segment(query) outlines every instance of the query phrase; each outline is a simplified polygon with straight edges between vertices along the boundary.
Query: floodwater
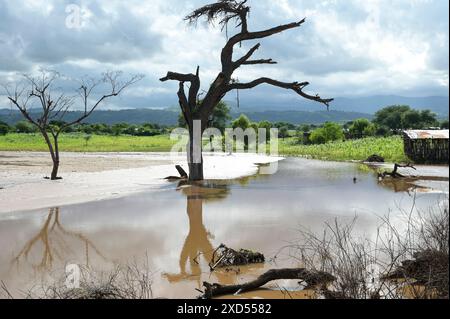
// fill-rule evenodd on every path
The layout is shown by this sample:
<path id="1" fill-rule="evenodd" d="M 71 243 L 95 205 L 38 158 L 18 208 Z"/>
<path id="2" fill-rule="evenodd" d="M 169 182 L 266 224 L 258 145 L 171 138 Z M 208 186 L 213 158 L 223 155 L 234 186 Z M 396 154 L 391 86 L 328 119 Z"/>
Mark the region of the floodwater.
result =
<path id="1" fill-rule="evenodd" d="M 375 235 L 380 222 L 379 217 L 388 214 L 396 218 L 413 206 L 425 210 L 443 200 L 448 192 L 448 167 L 431 167 L 434 176 L 428 180 L 379 183 L 376 174 L 369 168 L 360 164 L 327 162 L 289 158 L 279 163 L 276 174 L 264 175 L 274 167 L 261 167 L 261 175 L 230 181 L 211 181 L 196 185 L 181 185 L 169 182 L 159 190 L 152 190 L 123 198 L 0 216 L 0 279 L 16 297 L 31 287 L 51 278 L 58 278 L 64 275 L 65 264 L 87 266 L 97 271 L 108 271 L 118 264 L 139 263 L 146 258 L 151 272 L 153 297 L 174 298 L 196 298 L 200 293 L 195 289 L 202 289 L 203 281 L 231 284 L 253 279 L 268 269 L 301 266 L 285 247 L 298 238 L 300 227 L 321 232 L 325 222 L 333 221 L 337 217 L 346 222 L 358 217 L 355 231 L 367 235 Z M 244 248 L 264 253 L 267 263 L 211 272 L 208 265 L 215 248 L 222 244 L 235 249 Z M 243 297 L 312 298 L 314 293 L 293 291 L 298 286 L 295 281 L 279 281 L 268 286 L 282 291 L 259 290 Z"/>

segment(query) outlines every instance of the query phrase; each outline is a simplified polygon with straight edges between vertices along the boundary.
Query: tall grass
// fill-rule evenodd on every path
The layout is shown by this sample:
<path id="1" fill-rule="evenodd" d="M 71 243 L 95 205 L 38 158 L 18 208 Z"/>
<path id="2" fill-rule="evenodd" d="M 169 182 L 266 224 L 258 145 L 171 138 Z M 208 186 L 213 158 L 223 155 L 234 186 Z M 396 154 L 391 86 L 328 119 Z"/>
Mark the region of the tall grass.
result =
<path id="1" fill-rule="evenodd" d="M 404 152 L 403 142 L 401 137 L 395 136 L 393 137 L 374 138 L 375 137 L 339 142 L 335 142 L 319 145 L 305 145 L 297 144 L 294 138 L 284 140 L 280 140 L 279 150 L 280 154 L 288 156 L 303 156 L 315 159 L 332 160 L 341 161 L 356 160 L 360 161 L 365 160 L 374 153 L 384 157 L 387 162 L 407 162 L 408 160 Z"/>
<path id="2" fill-rule="evenodd" d="M 59 143 L 61 151 L 72 152 L 166 152 L 170 151 L 175 142 L 170 140 L 169 135 L 163 135 L 148 137 L 141 137 L 125 135 L 117 136 L 93 135 L 87 142 L 83 134 L 63 134 L 60 138 Z M 48 148 L 40 134 L 15 134 L 0 135 L 0 151 L 48 151 Z"/>
<path id="3" fill-rule="evenodd" d="M 403 142 L 400 137 L 388 137 L 386 138 L 368 138 L 357 140 L 352 140 L 341 142 L 336 142 L 320 145 L 305 145 L 297 144 L 295 138 L 291 138 L 283 140 L 279 139 L 279 154 L 285 156 L 303 156 L 315 159 L 342 161 L 355 160 L 366 160 L 370 155 L 377 154 L 382 156 L 389 162 L 407 162 L 408 160 L 404 153 Z M 120 136 L 94 135 L 87 141 L 82 134 L 63 134 L 60 138 L 60 150 L 72 152 L 168 152 L 176 142 L 170 140 L 169 135 L 163 135 L 148 137 L 141 137 L 124 135 Z M 18 134 L 14 133 L 0 136 L 0 151 L 48 151 L 46 144 L 40 134 Z"/>

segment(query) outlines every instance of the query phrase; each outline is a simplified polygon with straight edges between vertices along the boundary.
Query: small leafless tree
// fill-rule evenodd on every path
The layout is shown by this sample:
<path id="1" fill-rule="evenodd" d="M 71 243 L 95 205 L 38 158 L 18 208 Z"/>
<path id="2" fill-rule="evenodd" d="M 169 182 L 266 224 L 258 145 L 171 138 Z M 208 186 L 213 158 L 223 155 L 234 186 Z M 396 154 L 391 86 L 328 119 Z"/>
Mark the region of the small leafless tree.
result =
<path id="1" fill-rule="evenodd" d="M 143 75 L 134 75 L 124 81 L 120 80 L 122 72 L 106 72 L 101 79 L 81 79 L 81 84 L 77 92 L 81 100 L 82 114 L 74 120 L 67 122 L 64 121 L 66 115 L 77 103 L 77 96 L 69 96 L 56 87 L 57 82 L 62 78 L 58 72 L 41 70 L 39 76 L 24 75 L 22 81 L 14 85 L 13 89 L 11 85 L 5 85 L 6 94 L 13 106 L 17 108 L 28 122 L 35 126 L 42 135 L 49 149 L 53 164 L 53 168 L 49 179 L 54 180 L 59 179 L 58 172 L 60 162 L 59 147 L 58 141 L 60 134 L 70 127 L 81 123 L 89 117 L 102 103 L 111 98 L 118 96 L 126 88 L 142 79 Z M 100 87 L 103 92 L 96 101 L 94 97 L 94 91 Z"/>
<path id="2" fill-rule="evenodd" d="M 203 159 L 198 160 L 198 153 L 201 157 L 202 148 L 201 137 L 199 142 L 194 136 L 194 123 L 201 123 L 201 134 L 207 128 L 208 120 L 216 106 L 229 91 L 251 89 L 263 84 L 266 84 L 293 91 L 304 98 L 325 104 L 327 108 L 334 99 L 323 99 L 318 95 L 310 95 L 304 92 L 305 87 L 310 84 L 306 82 L 283 82 L 266 77 L 262 77 L 247 83 L 240 83 L 233 78 L 233 73 L 242 66 L 253 65 L 276 64 L 272 59 L 252 59 L 253 54 L 260 48 L 260 43 L 256 44 L 243 56 L 236 60 L 232 59 L 235 46 L 244 42 L 254 40 L 266 38 L 284 31 L 300 27 L 306 19 L 257 32 L 249 32 L 247 19 L 251 8 L 246 5 L 247 0 L 219 0 L 218 2 L 201 7 L 190 14 L 184 19 L 193 25 L 200 19 L 204 17 L 210 22 L 218 21 L 223 30 L 228 28 L 229 23 L 235 22 L 240 31 L 229 39 L 222 50 L 221 57 L 222 69 L 200 102 L 199 97 L 200 85 L 199 66 L 194 74 L 184 74 L 172 72 L 168 72 L 166 76 L 160 79 L 163 83 L 170 80 L 179 82 L 178 98 L 181 109 L 189 128 L 188 165 L 191 180 L 203 180 Z M 185 87 L 186 82 L 190 84 L 189 91 L 186 96 Z"/>

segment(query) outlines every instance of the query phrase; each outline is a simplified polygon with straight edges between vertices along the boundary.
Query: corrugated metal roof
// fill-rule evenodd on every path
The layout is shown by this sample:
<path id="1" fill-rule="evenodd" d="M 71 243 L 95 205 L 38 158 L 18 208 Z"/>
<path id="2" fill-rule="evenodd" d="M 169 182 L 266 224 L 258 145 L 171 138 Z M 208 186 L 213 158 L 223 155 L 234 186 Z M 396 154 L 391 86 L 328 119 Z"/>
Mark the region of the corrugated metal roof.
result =
<path id="1" fill-rule="evenodd" d="M 409 130 L 403 132 L 411 139 L 449 139 L 449 130 Z"/>

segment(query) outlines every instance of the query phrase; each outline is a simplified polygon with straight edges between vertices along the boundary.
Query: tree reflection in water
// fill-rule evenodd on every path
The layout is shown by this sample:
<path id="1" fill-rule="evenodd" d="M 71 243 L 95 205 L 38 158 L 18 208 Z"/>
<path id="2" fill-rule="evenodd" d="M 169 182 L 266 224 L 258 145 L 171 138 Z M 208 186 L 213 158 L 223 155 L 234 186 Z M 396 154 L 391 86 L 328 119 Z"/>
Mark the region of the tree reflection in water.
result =
<path id="1" fill-rule="evenodd" d="M 60 221 L 60 210 L 58 207 L 50 209 L 46 220 L 42 227 L 36 235 L 27 242 L 17 256 L 13 260 L 13 264 L 19 265 L 22 261 L 24 261 L 31 264 L 34 269 L 42 271 L 43 270 L 50 270 L 55 260 L 65 261 L 70 253 L 75 253 L 68 241 L 71 239 L 82 243 L 84 247 L 85 262 L 87 267 L 89 266 L 90 253 L 90 249 L 104 259 L 106 259 L 91 241 L 81 233 L 66 230 L 62 225 Z M 37 256 L 42 256 L 37 264 L 31 262 L 29 257 L 32 252 L 37 252 Z"/>
<path id="2" fill-rule="evenodd" d="M 206 228 L 203 222 L 203 203 L 219 200 L 226 198 L 230 191 L 227 185 L 212 185 L 205 182 L 187 185 L 179 185 L 179 188 L 187 199 L 187 213 L 189 220 L 189 231 L 180 254 L 179 262 L 180 274 L 163 274 L 171 283 L 179 282 L 185 280 L 193 280 L 198 282 L 198 288 L 201 288 L 201 279 L 202 271 L 200 261 L 200 257 L 208 264 L 212 259 L 215 248 L 211 242 L 214 237 Z M 231 284 L 235 282 L 237 273 L 224 270 L 217 270 L 213 273 L 220 284 Z M 262 268 L 264 265 L 256 265 L 252 268 Z M 186 271 L 188 262 L 190 267 L 190 272 Z"/>

